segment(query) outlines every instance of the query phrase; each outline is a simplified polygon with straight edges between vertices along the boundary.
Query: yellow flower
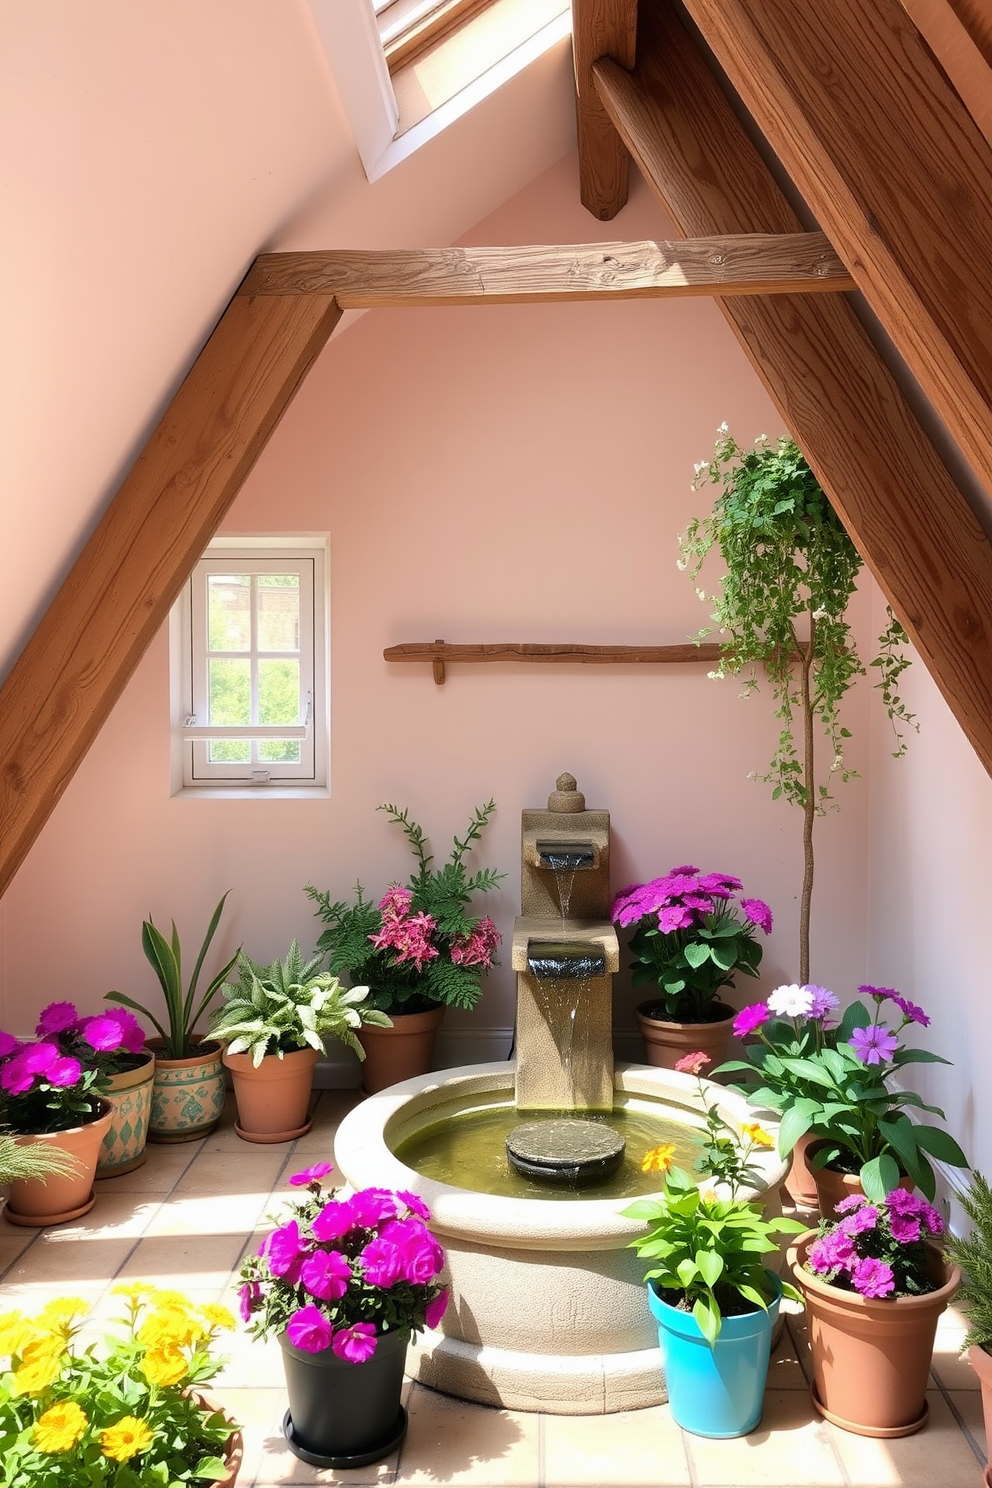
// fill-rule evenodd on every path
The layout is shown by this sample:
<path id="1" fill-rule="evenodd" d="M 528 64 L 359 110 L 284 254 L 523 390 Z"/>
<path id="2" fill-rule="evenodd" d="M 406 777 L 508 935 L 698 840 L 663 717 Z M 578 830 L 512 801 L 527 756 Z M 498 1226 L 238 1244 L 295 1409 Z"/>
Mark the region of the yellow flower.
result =
<path id="1" fill-rule="evenodd" d="M 150 1383 L 161 1386 L 168 1386 L 176 1384 L 185 1377 L 188 1371 L 188 1362 L 180 1350 L 173 1347 L 154 1347 L 146 1352 L 141 1365 L 142 1372 Z"/>
<path id="2" fill-rule="evenodd" d="M 61 1297 L 48 1302 L 38 1315 L 38 1323 L 42 1325 L 49 1324 L 62 1324 L 71 1322 L 74 1318 L 89 1311 L 91 1306 L 86 1300 L 76 1297 Z"/>
<path id="3" fill-rule="evenodd" d="M 124 1462 L 147 1450 L 153 1440 L 153 1434 L 146 1422 L 132 1416 L 126 1416 L 99 1434 L 103 1455 L 119 1462 Z"/>
<path id="4" fill-rule="evenodd" d="M 676 1145 L 668 1143 L 664 1143 L 646 1152 L 641 1161 L 641 1172 L 658 1171 L 664 1173 L 670 1169 L 673 1163 L 676 1151 Z"/>
<path id="5" fill-rule="evenodd" d="M 231 1330 L 235 1329 L 235 1320 L 230 1310 L 222 1304 L 204 1304 L 200 1309 L 201 1314 L 210 1327 Z"/>
<path id="6" fill-rule="evenodd" d="M 39 1395 L 59 1376 L 61 1368 L 61 1353 L 57 1355 L 44 1355 L 23 1364 L 13 1376 L 13 1388 L 15 1393 L 27 1395 Z"/>
<path id="7" fill-rule="evenodd" d="M 177 1347 L 187 1346 L 203 1336 L 204 1326 L 184 1308 L 171 1304 L 167 1306 L 159 1306 L 149 1314 L 137 1332 L 137 1341 L 148 1348 Z"/>
<path id="8" fill-rule="evenodd" d="M 87 1418 L 79 1406 L 73 1401 L 59 1402 L 41 1415 L 35 1425 L 32 1434 L 32 1443 L 44 1452 L 55 1453 L 68 1451 L 76 1445 L 84 1433 L 88 1424 Z"/>
<path id="9" fill-rule="evenodd" d="M 701 1194 L 701 1200 L 705 1203 L 715 1203 L 719 1201 L 718 1196 L 715 1190 L 711 1188 L 704 1190 Z"/>
<path id="10" fill-rule="evenodd" d="M 112 1289 L 112 1295 L 118 1295 L 126 1297 L 132 1302 L 137 1302 L 155 1292 L 155 1288 L 150 1283 L 144 1282 L 126 1282 L 115 1285 Z"/>
<path id="11" fill-rule="evenodd" d="M 66 1352 L 66 1344 L 63 1333 L 51 1330 L 35 1332 L 24 1344 L 21 1353 L 22 1363 L 35 1363 L 44 1360 L 59 1360 Z"/>
<path id="12" fill-rule="evenodd" d="M 748 1138 L 755 1146 L 770 1148 L 774 1146 L 774 1139 L 756 1120 L 743 1124 L 741 1129 L 744 1136 Z"/>
<path id="13" fill-rule="evenodd" d="M 0 1315 L 0 1355 L 20 1354 L 25 1342 L 33 1334 L 33 1325 L 18 1309 Z"/>

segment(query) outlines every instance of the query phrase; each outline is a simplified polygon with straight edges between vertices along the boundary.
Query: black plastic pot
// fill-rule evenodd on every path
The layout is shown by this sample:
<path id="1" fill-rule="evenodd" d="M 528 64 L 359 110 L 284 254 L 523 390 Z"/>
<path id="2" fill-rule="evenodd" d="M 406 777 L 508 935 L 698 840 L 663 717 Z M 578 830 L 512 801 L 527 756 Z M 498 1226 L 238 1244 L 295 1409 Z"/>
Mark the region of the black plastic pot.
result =
<path id="1" fill-rule="evenodd" d="M 320 1467 L 340 1469 L 363 1466 L 385 1458 L 404 1440 L 408 1420 L 400 1402 L 408 1340 L 393 1333 L 378 1338 L 376 1350 L 370 1359 L 357 1365 L 338 1358 L 329 1348 L 313 1355 L 293 1347 L 284 1334 L 280 1339 L 290 1406 L 283 1421 L 283 1432 L 292 1452 L 304 1462 Z"/>

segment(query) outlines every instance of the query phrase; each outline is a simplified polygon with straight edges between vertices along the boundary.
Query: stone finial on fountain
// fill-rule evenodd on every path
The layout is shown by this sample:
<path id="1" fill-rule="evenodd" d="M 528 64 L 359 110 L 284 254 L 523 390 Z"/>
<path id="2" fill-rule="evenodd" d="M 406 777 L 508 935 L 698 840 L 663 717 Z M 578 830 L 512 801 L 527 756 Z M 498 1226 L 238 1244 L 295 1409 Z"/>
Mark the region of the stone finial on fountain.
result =
<path id="1" fill-rule="evenodd" d="M 555 791 L 550 794 L 548 800 L 548 811 L 556 813 L 571 813 L 585 811 L 585 798 L 583 793 L 577 790 L 577 783 L 575 777 L 567 773 L 563 773 L 557 778 Z"/>

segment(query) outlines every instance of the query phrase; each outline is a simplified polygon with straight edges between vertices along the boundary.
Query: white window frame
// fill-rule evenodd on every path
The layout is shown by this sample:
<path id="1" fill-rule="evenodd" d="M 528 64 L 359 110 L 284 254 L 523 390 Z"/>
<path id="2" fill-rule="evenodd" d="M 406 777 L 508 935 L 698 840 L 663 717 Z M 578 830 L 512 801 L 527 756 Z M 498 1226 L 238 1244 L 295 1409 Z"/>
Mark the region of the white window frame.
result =
<path id="1" fill-rule="evenodd" d="M 213 541 L 197 564 L 173 610 L 170 632 L 172 663 L 172 795 L 212 796 L 279 795 L 328 795 L 329 730 L 327 536 L 224 536 Z M 284 727 L 210 725 L 206 710 L 206 609 L 207 575 L 236 572 L 257 573 L 300 572 L 300 622 L 301 706 L 298 721 Z M 209 739 L 256 739 L 297 738 L 301 742 L 300 762 L 259 761 L 214 763 L 209 761 Z M 250 655 L 256 660 L 261 656 L 253 645 Z"/>

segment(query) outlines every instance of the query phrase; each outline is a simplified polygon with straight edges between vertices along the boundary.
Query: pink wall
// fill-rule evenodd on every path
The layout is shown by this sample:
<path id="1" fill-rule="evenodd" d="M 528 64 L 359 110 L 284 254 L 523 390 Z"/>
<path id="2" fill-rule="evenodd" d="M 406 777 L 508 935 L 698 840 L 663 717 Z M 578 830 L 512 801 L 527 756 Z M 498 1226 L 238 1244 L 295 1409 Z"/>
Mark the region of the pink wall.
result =
<path id="1" fill-rule="evenodd" d="M 193 943 L 221 891 L 232 888 L 225 946 L 243 938 L 256 958 L 282 954 L 294 934 L 309 946 L 317 930 L 301 888 L 309 879 L 344 896 L 358 877 L 375 891 L 410 871 L 405 843 L 374 810 L 385 799 L 408 805 L 442 855 L 474 804 L 494 794 L 500 807 L 480 857 L 509 871 L 492 908 L 505 934 L 516 912 L 519 809 L 541 804 L 561 769 L 575 772 L 590 804 L 613 811 L 616 886 L 687 861 L 736 873 L 777 912 L 763 989 L 794 978 L 800 858 L 798 816 L 745 777 L 766 764 L 775 732 L 764 697 L 740 703 L 736 684 L 707 681 L 704 668 L 452 667 L 442 690 L 425 669 L 384 664 L 382 647 L 408 639 L 675 642 L 700 629 L 707 613 L 676 566 L 676 535 L 703 500 L 689 491 L 693 464 L 710 453 L 717 424 L 726 418 L 742 440 L 778 432 L 773 410 L 714 306 L 704 299 L 628 304 L 375 312 L 332 340 L 245 486 L 226 526 L 232 532 L 330 530 L 332 594 L 332 791 L 327 801 L 169 799 L 167 634 L 158 637 L 6 897 L 5 1021 L 23 1030 L 35 1009 L 54 996 L 75 995 L 91 1006 L 111 985 L 142 995 L 153 985 L 139 951 L 140 918 L 174 916 Z M 842 790 L 844 811 L 823 821 L 813 968 L 817 979 L 845 990 L 862 977 L 865 939 L 866 786 L 856 781 Z M 562 241 L 663 236 L 670 230 L 642 187 L 617 221 L 600 227 L 578 207 L 574 158 L 568 156 L 472 231 L 472 242 Z M 507 1029 L 512 1019 L 512 977 L 504 964 L 474 1017 L 451 1016 L 447 1055 L 486 1053 L 487 1030 Z M 865 692 L 850 718 L 858 740 L 867 737 Z M 631 999 L 620 989 L 621 1021 Z"/>

